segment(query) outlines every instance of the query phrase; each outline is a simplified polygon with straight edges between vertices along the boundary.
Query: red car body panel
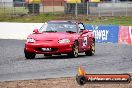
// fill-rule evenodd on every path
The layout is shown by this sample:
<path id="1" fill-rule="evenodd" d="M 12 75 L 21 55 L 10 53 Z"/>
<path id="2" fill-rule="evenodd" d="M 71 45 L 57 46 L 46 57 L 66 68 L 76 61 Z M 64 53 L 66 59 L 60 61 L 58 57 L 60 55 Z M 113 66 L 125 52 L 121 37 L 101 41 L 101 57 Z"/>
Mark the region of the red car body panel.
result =
<path id="1" fill-rule="evenodd" d="M 68 44 L 59 44 L 58 41 L 60 39 L 68 38 L 72 40 L 73 40 L 72 38 L 78 35 L 75 34 L 75 35 L 67 33 L 44 33 L 40 34 L 32 34 L 27 37 L 31 37 L 35 39 L 37 41 L 34 43 L 26 43 L 26 51 L 30 52 L 34 52 L 38 54 L 53 54 L 66 53 L 71 52 L 72 48 L 74 42 L 72 42 Z M 38 49 L 40 48 L 51 48 L 55 49 L 55 50 L 51 52 L 52 51 L 48 52 L 44 52 L 41 50 Z"/>
<path id="2" fill-rule="evenodd" d="M 72 50 L 73 45 L 75 41 L 78 41 L 79 45 L 79 52 L 83 52 L 90 49 L 90 45 L 92 44 L 93 37 L 94 39 L 93 33 L 87 30 L 88 32 L 83 34 L 81 33 L 74 33 L 58 32 L 53 33 L 55 32 L 46 33 L 48 32 L 40 33 L 31 34 L 27 37 L 29 38 L 33 38 L 35 41 L 34 43 L 30 43 L 26 42 L 25 45 L 25 50 L 28 52 L 30 52 L 38 54 L 66 54 L 71 52 Z M 57 41 L 61 39 L 69 39 L 70 41 L 70 43 L 66 44 L 65 43 L 63 44 L 57 43 L 59 42 Z M 50 48 L 53 50 L 51 51 L 43 51 L 42 48 Z M 87 41 L 87 45 L 85 46 L 83 45 L 84 41 L 84 37 L 88 39 L 86 39 Z"/>

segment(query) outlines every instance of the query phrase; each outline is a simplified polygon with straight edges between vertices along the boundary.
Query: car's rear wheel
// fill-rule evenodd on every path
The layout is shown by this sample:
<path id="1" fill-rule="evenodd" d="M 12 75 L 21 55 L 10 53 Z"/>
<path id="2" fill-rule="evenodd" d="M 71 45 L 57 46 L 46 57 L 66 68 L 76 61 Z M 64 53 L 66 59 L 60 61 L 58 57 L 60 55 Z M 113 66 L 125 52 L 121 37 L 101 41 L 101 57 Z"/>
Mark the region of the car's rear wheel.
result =
<path id="1" fill-rule="evenodd" d="M 24 51 L 26 59 L 34 59 L 36 55 L 35 53 L 31 53 L 26 51 Z"/>
<path id="2" fill-rule="evenodd" d="M 95 42 L 94 40 L 90 47 L 90 50 L 88 50 L 84 53 L 88 56 L 91 56 L 95 54 Z"/>
<path id="3" fill-rule="evenodd" d="M 77 58 L 78 56 L 78 44 L 79 43 L 75 42 L 72 49 L 72 52 L 67 55 L 70 57 Z"/>

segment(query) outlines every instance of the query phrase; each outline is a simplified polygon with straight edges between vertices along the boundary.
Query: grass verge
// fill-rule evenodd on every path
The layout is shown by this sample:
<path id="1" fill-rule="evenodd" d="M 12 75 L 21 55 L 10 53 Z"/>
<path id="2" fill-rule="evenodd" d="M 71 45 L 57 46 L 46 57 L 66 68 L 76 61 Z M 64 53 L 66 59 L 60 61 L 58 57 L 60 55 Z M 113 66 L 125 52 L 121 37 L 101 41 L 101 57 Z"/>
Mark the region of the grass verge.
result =
<path id="1" fill-rule="evenodd" d="M 36 23 L 45 22 L 51 20 L 76 20 L 76 17 L 73 15 L 66 14 L 60 13 L 62 14 L 45 13 L 45 14 L 34 15 L 30 14 L 31 15 L 25 14 L 10 14 L 12 15 L 6 14 L 0 14 L 0 22 L 29 22 L 34 23 L 38 22 Z M 128 26 L 132 26 L 132 17 L 120 16 L 111 17 L 109 16 L 97 17 L 99 16 L 90 16 L 82 15 L 78 15 L 77 21 L 78 20 L 85 23 L 90 24 L 103 25 L 101 24 L 106 25 L 121 25 Z"/>

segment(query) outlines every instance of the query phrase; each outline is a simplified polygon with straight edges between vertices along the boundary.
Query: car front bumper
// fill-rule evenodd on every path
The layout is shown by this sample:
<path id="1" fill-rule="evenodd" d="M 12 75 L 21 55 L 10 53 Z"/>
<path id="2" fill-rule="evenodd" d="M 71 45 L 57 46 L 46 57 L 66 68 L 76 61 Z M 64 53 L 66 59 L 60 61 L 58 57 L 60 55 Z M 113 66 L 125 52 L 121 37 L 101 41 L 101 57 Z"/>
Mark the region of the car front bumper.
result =
<path id="1" fill-rule="evenodd" d="M 66 44 L 62 44 L 56 43 L 58 44 L 44 43 L 26 43 L 25 45 L 25 49 L 23 49 L 27 52 L 30 52 L 38 54 L 66 54 L 71 52 L 72 50 L 73 43 L 72 45 L 72 43 Z M 51 51 L 45 51 L 41 49 L 44 48 L 51 48 Z"/>

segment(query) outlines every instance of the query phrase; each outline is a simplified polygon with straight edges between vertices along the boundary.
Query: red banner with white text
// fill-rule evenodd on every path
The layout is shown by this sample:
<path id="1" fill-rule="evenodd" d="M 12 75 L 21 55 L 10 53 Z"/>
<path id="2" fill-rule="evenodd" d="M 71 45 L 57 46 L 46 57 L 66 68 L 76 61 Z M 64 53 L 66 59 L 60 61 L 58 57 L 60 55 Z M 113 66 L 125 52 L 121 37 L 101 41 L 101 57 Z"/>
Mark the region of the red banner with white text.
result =
<path id="1" fill-rule="evenodd" d="M 118 39 L 118 43 L 121 44 L 132 44 L 131 39 L 132 39 L 131 34 L 132 36 L 132 27 L 130 26 L 120 26 L 119 28 Z"/>

